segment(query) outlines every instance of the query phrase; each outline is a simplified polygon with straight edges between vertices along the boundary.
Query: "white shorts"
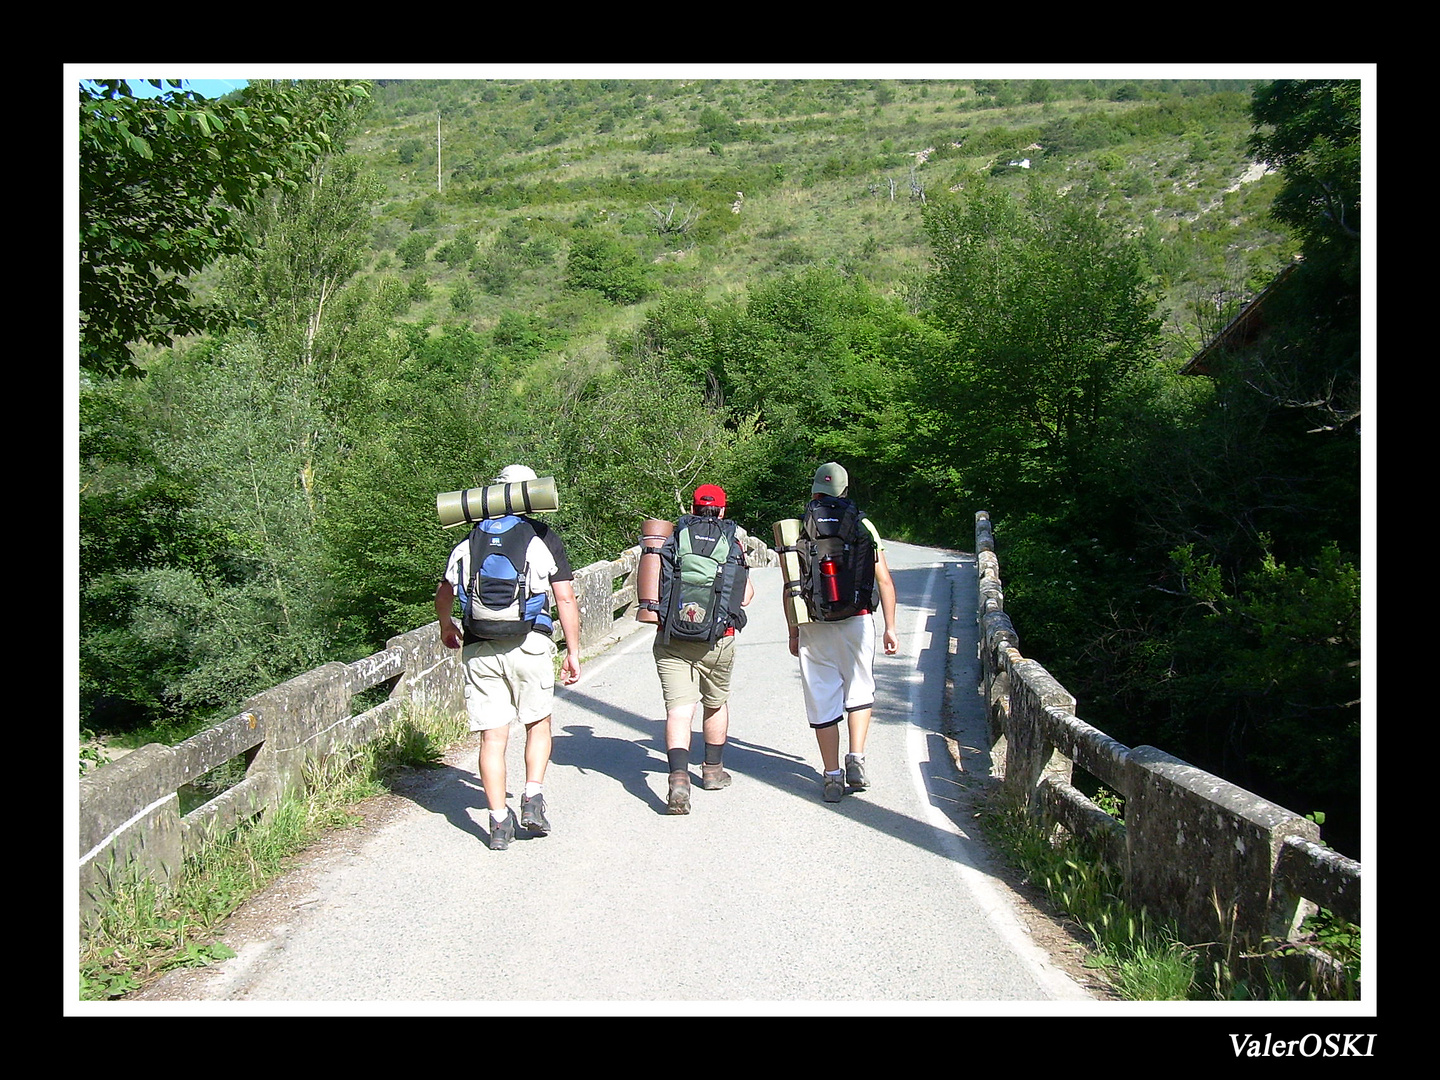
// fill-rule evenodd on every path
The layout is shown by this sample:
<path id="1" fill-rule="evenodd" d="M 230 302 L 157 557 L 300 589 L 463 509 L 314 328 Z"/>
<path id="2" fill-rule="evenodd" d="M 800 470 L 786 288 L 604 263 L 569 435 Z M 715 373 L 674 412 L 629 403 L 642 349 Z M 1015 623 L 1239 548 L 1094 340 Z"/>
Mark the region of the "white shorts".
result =
<path id="1" fill-rule="evenodd" d="M 842 718 L 845 713 L 873 707 L 875 695 L 873 668 L 876 636 L 873 615 L 865 614 L 834 622 L 808 622 L 799 627 L 799 658 L 808 722 L 813 727 L 826 726 Z"/>
<path id="2" fill-rule="evenodd" d="M 465 672 L 464 694 L 471 731 L 481 731 L 506 725 L 516 719 L 527 726 L 552 715 L 555 675 L 554 658 L 558 650 L 552 638 L 543 633 L 531 632 L 524 638 L 474 642 L 463 646 L 461 657 Z"/>

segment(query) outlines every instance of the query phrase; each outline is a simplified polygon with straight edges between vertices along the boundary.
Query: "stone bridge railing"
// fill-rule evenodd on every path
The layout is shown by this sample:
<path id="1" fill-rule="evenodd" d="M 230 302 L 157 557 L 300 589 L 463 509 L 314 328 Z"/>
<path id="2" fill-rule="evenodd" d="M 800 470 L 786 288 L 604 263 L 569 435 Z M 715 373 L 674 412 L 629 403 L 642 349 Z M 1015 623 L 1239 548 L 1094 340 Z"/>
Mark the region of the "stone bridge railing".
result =
<path id="1" fill-rule="evenodd" d="M 305 766 L 343 747 L 368 743 L 398 719 L 404 706 L 463 710 L 463 678 L 457 652 L 443 647 L 435 622 L 389 640 L 385 649 L 355 663 L 328 663 L 246 700 L 235 715 L 173 746 L 149 744 L 83 777 L 79 785 L 79 889 L 82 918 L 92 914 L 115 874 L 132 869 L 168 884 L 182 872 L 184 858 L 209 838 L 278 805 L 287 793 L 303 787 Z M 631 618 L 636 598 L 634 576 L 640 550 L 636 545 L 612 561 L 595 562 L 575 572 L 582 652 L 594 652 L 604 645 L 621 620 Z M 244 777 L 221 794 L 187 812 L 181 812 L 181 791 L 209 772 L 236 759 L 243 759 Z M 777 558 L 761 541 L 746 538 L 751 566 L 773 565 Z M 353 705 L 363 693 L 388 687 L 387 699 L 357 713 Z"/>
<path id="2" fill-rule="evenodd" d="M 1317 824 L 1150 746 L 1127 747 L 1078 718 L 1076 699 L 1038 663 L 1021 655 L 1018 636 L 1004 609 L 1004 598 L 988 513 L 976 516 L 981 668 L 989 718 L 993 769 L 1027 806 L 1046 812 L 1071 832 L 1091 837 L 1102 845 L 1108 861 L 1122 872 L 1131 903 L 1174 920 L 1189 941 L 1237 940 L 1256 945 L 1264 938 L 1290 940 L 1301 919 L 1317 905 L 1360 926 L 1360 864 L 1320 845 Z M 1123 822 L 1105 812 L 1071 784 L 1076 766 L 1124 798 Z"/>

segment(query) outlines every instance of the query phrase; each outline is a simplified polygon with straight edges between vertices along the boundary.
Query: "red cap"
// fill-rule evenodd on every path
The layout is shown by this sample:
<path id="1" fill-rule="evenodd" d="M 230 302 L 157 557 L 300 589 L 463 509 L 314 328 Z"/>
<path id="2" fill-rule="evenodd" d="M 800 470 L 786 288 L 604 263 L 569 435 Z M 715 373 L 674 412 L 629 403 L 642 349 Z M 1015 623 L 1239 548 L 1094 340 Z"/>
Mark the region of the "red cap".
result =
<path id="1" fill-rule="evenodd" d="M 723 489 L 717 485 L 711 484 L 705 484 L 697 488 L 694 493 L 693 504 L 696 508 L 710 506 L 723 508 L 726 504 L 726 495 Z"/>

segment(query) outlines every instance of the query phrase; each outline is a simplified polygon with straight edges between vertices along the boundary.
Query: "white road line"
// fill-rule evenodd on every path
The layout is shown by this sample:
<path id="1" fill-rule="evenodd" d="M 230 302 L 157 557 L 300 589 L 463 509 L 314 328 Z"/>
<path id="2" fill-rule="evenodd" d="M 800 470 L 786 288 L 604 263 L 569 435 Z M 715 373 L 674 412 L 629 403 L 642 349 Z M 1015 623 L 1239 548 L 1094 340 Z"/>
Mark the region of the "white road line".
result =
<path id="1" fill-rule="evenodd" d="M 933 597 L 940 563 L 927 580 L 923 601 L 915 611 L 909 655 L 917 662 L 910 676 L 910 720 L 907 730 L 907 753 L 916 797 L 950 857 L 950 865 L 1003 939 L 1009 942 L 1019 956 L 1031 964 L 1042 986 L 1052 998 L 1060 1000 L 1091 1000 L 1090 996 L 1064 972 L 1053 965 L 1045 951 L 1036 945 L 1015 914 L 1009 900 L 997 891 L 991 878 L 968 864 L 960 848 L 967 842 L 949 816 L 932 802 L 922 773 L 921 762 L 927 760 L 927 739 L 932 733 L 916 721 L 920 713 L 919 695 L 925 683 L 918 669 L 918 660 L 930 646 L 932 634 L 922 630 L 923 620 L 933 609 Z M 948 640 L 944 652 L 948 658 Z"/>

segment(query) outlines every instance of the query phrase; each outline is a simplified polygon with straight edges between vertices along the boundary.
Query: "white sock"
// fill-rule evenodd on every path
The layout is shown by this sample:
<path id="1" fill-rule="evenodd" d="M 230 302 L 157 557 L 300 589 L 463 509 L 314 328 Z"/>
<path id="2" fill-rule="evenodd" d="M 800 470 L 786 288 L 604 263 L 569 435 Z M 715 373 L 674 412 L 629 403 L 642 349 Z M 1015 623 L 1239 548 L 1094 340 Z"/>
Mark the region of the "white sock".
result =
<path id="1" fill-rule="evenodd" d="M 866 756 L 862 753 L 848 753 L 846 759 L 848 761 L 864 762 Z"/>
<path id="2" fill-rule="evenodd" d="M 493 809 L 490 810 L 490 817 L 492 822 L 498 824 L 503 824 L 508 820 L 509 812 L 508 806 L 498 812 Z"/>
<path id="3" fill-rule="evenodd" d="M 524 798 L 532 798 L 536 795 L 541 793 L 543 789 L 543 785 L 536 782 L 526 782 L 523 794 Z"/>

